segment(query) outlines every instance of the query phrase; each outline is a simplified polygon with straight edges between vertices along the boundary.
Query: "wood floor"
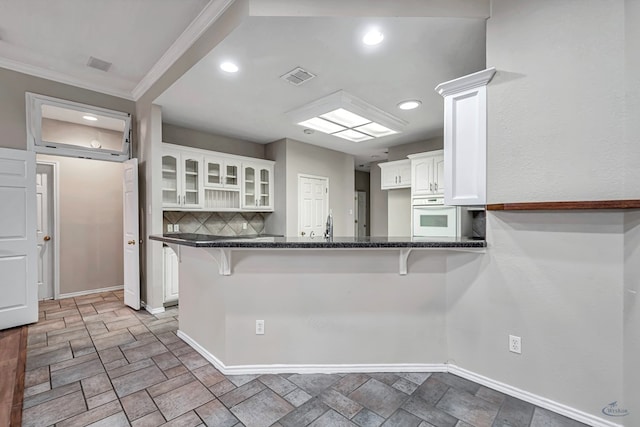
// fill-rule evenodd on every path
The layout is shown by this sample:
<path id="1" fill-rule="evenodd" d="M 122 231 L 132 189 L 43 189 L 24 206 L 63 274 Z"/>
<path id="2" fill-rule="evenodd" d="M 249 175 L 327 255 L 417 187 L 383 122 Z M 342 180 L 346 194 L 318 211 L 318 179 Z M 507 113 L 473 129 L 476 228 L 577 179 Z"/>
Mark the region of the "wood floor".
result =
<path id="1" fill-rule="evenodd" d="M 21 425 L 25 372 L 27 337 L 27 327 L 23 326 L 0 331 L 0 425 L 7 426 L 17 427 Z"/>

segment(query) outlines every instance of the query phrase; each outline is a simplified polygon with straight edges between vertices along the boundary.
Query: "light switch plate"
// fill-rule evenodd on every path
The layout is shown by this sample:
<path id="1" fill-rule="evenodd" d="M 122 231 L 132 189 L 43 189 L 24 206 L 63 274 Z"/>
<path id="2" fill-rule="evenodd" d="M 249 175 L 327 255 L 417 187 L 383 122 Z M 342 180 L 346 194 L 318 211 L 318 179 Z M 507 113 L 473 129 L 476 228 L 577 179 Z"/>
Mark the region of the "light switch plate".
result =
<path id="1" fill-rule="evenodd" d="M 173 228 L 173 224 L 168 224 L 167 227 L 167 232 L 173 232 L 174 226 Z"/>

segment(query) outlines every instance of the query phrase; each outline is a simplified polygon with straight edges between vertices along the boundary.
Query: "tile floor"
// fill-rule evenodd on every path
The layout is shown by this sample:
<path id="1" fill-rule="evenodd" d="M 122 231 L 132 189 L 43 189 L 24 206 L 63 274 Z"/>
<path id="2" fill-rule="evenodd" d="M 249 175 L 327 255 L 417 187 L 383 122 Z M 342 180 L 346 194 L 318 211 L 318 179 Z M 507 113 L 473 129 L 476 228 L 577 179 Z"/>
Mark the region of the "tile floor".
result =
<path id="1" fill-rule="evenodd" d="M 329 426 L 486 427 L 490 426 L 511 427 L 573 427 L 581 424 L 450 374 L 402 373 L 308 375 L 301 374 L 224 376 L 195 351 L 176 336 L 179 312 L 174 308 L 155 316 L 123 306 L 121 291 L 100 294 L 40 303 L 40 322 L 29 327 L 23 412 L 23 426 L 183 426 L 312 427 Z"/>

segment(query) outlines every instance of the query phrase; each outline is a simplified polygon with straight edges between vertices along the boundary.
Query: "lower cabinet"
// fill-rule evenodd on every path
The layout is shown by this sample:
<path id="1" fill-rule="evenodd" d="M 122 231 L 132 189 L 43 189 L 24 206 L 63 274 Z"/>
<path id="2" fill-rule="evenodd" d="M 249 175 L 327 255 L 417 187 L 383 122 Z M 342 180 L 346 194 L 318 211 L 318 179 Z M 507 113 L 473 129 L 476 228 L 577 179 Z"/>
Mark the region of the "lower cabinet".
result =
<path id="1" fill-rule="evenodd" d="M 163 274 L 164 296 L 164 302 L 170 302 L 178 300 L 179 279 L 178 278 L 178 259 L 176 253 L 169 247 L 164 246 L 163 249 Z"/>

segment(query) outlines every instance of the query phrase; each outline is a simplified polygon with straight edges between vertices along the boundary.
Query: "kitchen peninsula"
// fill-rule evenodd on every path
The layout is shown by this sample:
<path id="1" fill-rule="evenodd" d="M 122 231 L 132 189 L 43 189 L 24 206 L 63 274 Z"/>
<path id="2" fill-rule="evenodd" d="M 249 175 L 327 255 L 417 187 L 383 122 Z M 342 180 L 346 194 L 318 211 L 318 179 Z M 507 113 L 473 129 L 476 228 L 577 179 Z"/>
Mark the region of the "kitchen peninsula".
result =
<path id="1" fill-rule="evenodd" d="M 172 246 L 179 257 L 180 302 L 179 335 L 225 373 L 296 372 L 423 370 L 446 362 L 446 282 L 447 258 L 461 252 L 485 252 L 485 240 L 455 239 L 367 238 L 337 237 L 332 240 L 265 236 L 254 238 L 216 238 L 212 236 L 183 234 L 149 237 Z M 264 335 L 256 333 L 256 320 L 264 320 Z"/>

